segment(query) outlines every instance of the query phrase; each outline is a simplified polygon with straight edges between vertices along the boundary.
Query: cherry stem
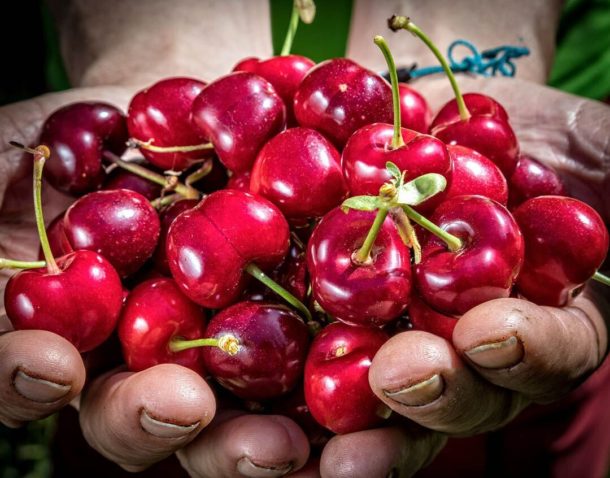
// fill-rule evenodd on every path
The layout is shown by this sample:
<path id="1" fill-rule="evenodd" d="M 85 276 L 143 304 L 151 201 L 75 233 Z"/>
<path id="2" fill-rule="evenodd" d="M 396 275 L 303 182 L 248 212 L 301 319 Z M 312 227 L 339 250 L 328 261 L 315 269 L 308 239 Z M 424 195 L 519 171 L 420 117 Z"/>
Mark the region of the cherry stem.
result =
<path id="1" fill-rule="evenodd" d="M 281 51 L 280 52 L 280 56 L 285 56 L 290 54 L 296 33 L 299 23 L 299 10 L 296 1 L 293 1 L 293 6 L 288 28 Z"/>
<path id="2" fill-rule="evenodd" d="M 21 261 L 4 258 L 0 258 L 0 269 L 27 269 L 42 268 L 46 266 L 46 261 Z"/>
<path id="3" fill-rule="evenodd" d="M 240 348 L 239 340 L 231 334 L 221 335 L 221 338 L 203 338 L 191 340 L 187 340 L 179 337 L 171 338 L 169 345 L 170 352 L 178 352 L 194 348 L 203 347 L 216 347 L 230 355 L 236 355 Z"/>
<path id="4" fill-rule="evenodd" d="M 185 184 L 188 188 L 194 183 L 205 177 L 212 171 L 213 167 L 213 161 L 210 157 L 209 159 L 205 160 L 201 166 L 197 170 L 190 174 L 185 178 Z"/>
<path id="5" fill-rule="evenodd" d="M 396 66 L 388 45 L 384 37 L 378 35 L 374 37 L 374 42 L 380 49 L 383 54 L 387 64 L 391 82 L 393 103 L 394 125 L 394 129 L 392 143 L 392 149 L 396 149 L 405 145 L 401 130 L 401 116 L 400 99 Z"/>
<path id="6" fill-rule="evenodd" d="M 214 149 L 213 144 L 209 142 L 195 145 L 173 146 L 164 147 L 160 146 L 156 146 L 152 144 L 153 140 L 144 141 L 134 138 L 130 138 L 128 142 L 128 146 L 160 153 L 182 153 Z"/>
<path id="7" fill-rule="evenodd" d="M 459 250 L 462 246 L 462 241 L 457 237 L 444 230 L 417 212 L 410 206 L 406 205 L 402 205 L 402 207 L 408 217 L 419 225 L 444 241 L 448 247 L 450 251 L 455 252 Z"/>
<path id="8" fill-rule="evenodd" d="M 103 156 L 121 168 L 143 178 L 148 180 L 165 188 L 167 188 L 170 183 L 167 177 L 158 173 L 152 171 L 138 164 L 122 160 L 121 158 L 109 151 L 104 151 Z M 179 182 L 171 183 L 171 189 L 182 196 L 189 199 L 197 199 L 200 197 L 200 193 L 194 188 Z"/>
<path id="9" fill-rule="evenodd" d="M 592 279 L 603 284 L 607 286 L 610 286 L 610 277 L 607 276 L 599 272 L 597 272 L 593 275 Z"/>
<path id="10" fill-rule="evenodd" d="M 368 265 L 371 261 L 370 254 L 375 241 L 388 214 L 389 210 L 385 207 L 380 207 L 377 212 L 375 219 L 367 235 L 363 244 L 352 256 L 352 261 L 359 265 Z"/>
<path id="11" fill-rule="evenodd" d="M 172 194 L 170 195 L 162 196 L 151 201 L 151 205 L 156 209 L 159 209 L 163 207 L 171 204 L 178 201 L 178 200 L 182 199 L 182 196 L 178 194 Z"/>
<path id="12" fill-rule="evenodd" d="M 407 17 L 394 15 L 388 21 L 389 28 L 396 32 L 399 29 L 404 29 L 412 33 L 424 42 L 440 62 L 442 67 L 450 82 L 455 95 L 460 117 L 464 121 L 469 119 L 471 115 L 466 106 L 454 75 L 445 58 L 428 36 L 416 25 Z"/>
<path id="13" fill-rule="evenodd" d="M 249 274 L 261 282 L 291 305 L 305 316 L 307 324 L 313 320 L 309 309 L 297 298 L 267 275 L 254 263 L 249 263 L 245 269 Z"/>

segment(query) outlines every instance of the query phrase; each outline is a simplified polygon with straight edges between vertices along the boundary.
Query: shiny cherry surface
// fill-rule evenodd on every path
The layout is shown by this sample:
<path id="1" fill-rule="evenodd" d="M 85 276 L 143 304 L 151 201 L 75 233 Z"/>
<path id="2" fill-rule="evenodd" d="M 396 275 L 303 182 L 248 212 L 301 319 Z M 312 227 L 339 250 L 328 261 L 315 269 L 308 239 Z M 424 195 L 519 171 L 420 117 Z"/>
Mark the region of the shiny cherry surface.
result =
<path id="1" fill-rule="evenodd" d="M 246 171 L 250 169 L 259 151 L 270 138 L 284 129 L 286 124 L 286 109 L 283 102 L 271 84 L 260 76 L 247 72 L 236 72 L 218 79 L 206 86 L 193 103 L 192 120 L 196 130 L 201 137 L 211 141 L 220 160 L 228 169 L 236 173 Z"/>
<path id="2" fill-rule="evenodd" d="M 361 247 L 374 220 L 376 213 L 351 210 L 345 214 L 340 208 L 336 208 L 323 218 L 314 231 L 308 244 L 307 261 L 314 298 L 326 312 L 337 319 L 349 324 L 371 326 L 381 326 L 398 317 L 406 308 L 410 299 L 411 279 L 410 252 L 402 241 L 393 223 L 389 217 L 384 222 L 372 250 L 372 264 L 358 265 L 352 259 L 352 255 Z"/>
<path id="3" fill-rule="evenodd" d="M 298 221 L 321 216 L 341 203 L 347 196 L 347 189 L 340 163 L 340 155 L 333 145 L 319 133 L 314 130 L 306 128 L 292 128 L 281 133 L 270 140 L 259 153 L 251 173 L 250 188 L 252 192 L 268 199 L 278 207 L 289 221 Z"/>
<path id="4" fill-rule="evenodd" d="M 525 241 L 525 263 L 517 281 L 517 286 L 520 293 L 530 300 L 542 305 L 557 306 L 565 306 L 569 301 L 574 290 L 590 279 L 603 262 L 608 252 L 608 232 L 600 215 L 592 208 L 579 200 L 558 196 L 540 196 L 526 201 L 512 212 L 522 231 Z"/>
<path id="5" fill-rule="evenodd" d="M 90 251 L 77 251 L 55 259 L 61 272 L 51 275 L 46 268 L 23 270 L 11 277 L 6 286 L 4 300 L 7 315 L 16 330 L 31 329 L 41 329 L 56 333 L 67 339 L 81 352 L 92 350 L 106 340 L 115 328 L 122 307 L 123 291 L 119 276 L 111 264 L 100 255 Z"/>
<path id="6" fill-rule="evenodd" d="M 119 190 L 99 191 L 84 196 L 78 200 L 66 211 L 64 222 L 66 237 L 75 250 L 82 249 L 92 250 L 104 256 L 117 270 L 123 278 L 137 271 L 151 256 L 155 249 L 160 231 L 160 222 L 157 213 L 148 200 L 138 193 L 124 189 Z"/>
<path id="7" fill-rule="evenodd" d="M 153 140 L 153 145 L 162 147 L 179 146 L 188 146 L 200 144 L 202 140 L 192 124 L 190 118 L 193 102 L 207 84 L 203 82 L 192 78 L 177 77 L 164 79 L 137 93 L 132 99 L 128 109 L 127 124 L 130 137 L 146 142 Z M 161 153 L 141 148 L 142 154 L 154 165 L 164 170 L 182 171 L 194 162 L 210 156 L 210 151 L 203 150 L 190 152 Z"/>
<path id="8" fill-rule="evenodd" d="M 119 321 L 118 332 L 125 362 L 130 370 L 139 371 L 163 363 L 173 363 L 184 366 L 204 375 L 203 360 L 200 347 L 173 353 L 169 348 L 170 341 L 174 338 L 190 340 L 203 338 L 205 330 L 205 315 L 201 308 L 184 296 L 173 280 L 168 278 L 146 280 L 134 288 L 128 296 Z"/>
<path id="9" fill-rule="evenodd" d="M 432 118 L 432 112 L 425 98 L 414 88 L 404 83 L 398 83 L 401 114 L 401 122 L 403 127 L 409 129 L 422 133 L 428 133 Z"/>
<path id="10" fill-rule="evenodd" d="M 231 355 L 215 347 L 204 347 L 203 352 L 206 367 L 209 373 L 223 386 L 239 397 L 250 400 L 265 400 L 287 393 L 295 387 L 302 376 L 309 340 L 308 329 L 302 320 L 288 308 L 278 304 L 255 302 L 239 302 L 217 314 L 209 323 L 205 337 L 220 339 L 223 335 L 230 334 L 239 340 L 239 349 L 235 355 Z"/>
<path id="11" fill-rule="evenodd" d="M 294 102 L 294 110 L 297 121 L 302 126 L 315 129 L 331 140 L 339 149 L 343 147 L 353 132 L 365 125 L 376 122 L 391 123 L 393 118 L 392 107 L 392 97 L 390 85 L 379 75 L 346 58 L 337 58 L 320 63 L 308 72 L 296 92 Z"/>
<path id="12" fill-rule="evenodd" d="M 323 329 L 316 337 L 311 346 L 306 360 L 304 385 L 305 399 L 311 413 L 318 423 L 336 433 L 349 433 L 376 427 L 388 416 L 387 408 L 374 394 L 369 386 L 368 374 L 372 359 L 378 350 L 389 337 L 381 330 L 359 327 L 355 327 L 340 323 L 332 323 Z"/>
<path id="13" fill-rule="evenodd" d="M 567 195 L 563 182 L 557 172 L 553 169 L 528 156 L 520 155 L 517 165 L 515 170 L 508 180 L 509 186 L 509 207 L 513 209 L 528 199 L 539 196 L 548 195 L 563 196 Z"/>
<path id="14" fill-rule="evenodd" d="M 42 128 L 39 142 L 49 147 L 51 151 L 51 157 L 44 170 L 44 176 L 52 186 L 61 191 L 74 195 L 79 195 L 96 190 L 101 186 L 105 176 L 103 165 L 103 152 L 106 150 L 120 156 L 125 149 L 128 136 L 125 119 L 121 111 L 109 104 L 97 102 L 81 102 L 67 105 L 57 110 L 48 117 Z"/>
<path id="15" fill-rule="evenodd" d="M 521 268 L 524 258 L 524 241 L 517 224 L 506 208 L 493 200 L 480 196 L 458 196 L 450 199 L 440 205 L 431 218 L 436 225 L 461 239 L 464 245 L 456 252 L 449 251 L 443 241 L 430 234 L 426 235 L 421 242 L 422 250 L 422 262 L 415 267 L 415 283 L 420 296 L 435 309 L 446 314 L 461 315 L 476 305 L 493 299 L 509 297 L 512 287 Z"/>

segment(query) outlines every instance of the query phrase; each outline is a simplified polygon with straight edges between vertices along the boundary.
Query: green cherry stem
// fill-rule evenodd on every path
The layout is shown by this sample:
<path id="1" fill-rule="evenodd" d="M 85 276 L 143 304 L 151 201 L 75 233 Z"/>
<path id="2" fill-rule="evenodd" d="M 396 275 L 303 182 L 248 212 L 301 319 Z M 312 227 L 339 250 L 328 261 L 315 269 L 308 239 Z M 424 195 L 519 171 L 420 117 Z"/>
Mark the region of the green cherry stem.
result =
<path id="1" fill-rule="evenodd" d="M 601 272 L 597 272 L 593 275 L 592 279 L 607 286 L 610 286 L 610 277 L 600 273 Z"/>
<path id="2" fill-rule="evenodd" d="M 220 338 L 205 338 L 190 340 L 188 340 L 178 337 L 171 339 L 169 346 L 170 351 L 174 352 L 178 352 L 194 348 L 203 347 L 216 347 L 230 355 L 235 355 L 239 352 L 240 346 L 239 340 L 234 336 L 230 334 L 220 336 Z"/>
<path id="3" fill-rule="evenodd" d="M 410 206 L 406 205 L 402 205 L 402 207 L 409 219 L 412 220 L 445 242 L 450 251 L 455 252 L 459 250 L 462 246 L 462 241 L 457 237 L 444 230 L 426 218 L 416 211 Z"/>
<path id="4" fill-rule="evenodd" d="M 160 153 L 177 153 L 184 152 L 182 153 L 209 150 L 214 149 L 213 144 L 209 142 L 195 145 L 173 146 L 165 147 L 152 145 L 153 140 L 145 141 L 139 140 L 135 138 L 130 138 L 128 142 L 128 146 Z"/>
<path id="5" fill-rule="evenodd" d="M 213 167 L 213 160 L 210 158 L 205 160 L 197 170 L 190 174 L 186 177 L 184 182 L 187 187 L 190 187 L 194 183 L 202 179 L 208 175 L 212 171 Z"/>
<path id="6" fill-rule="evenodd" d="M 104 151 L 103 156 L 121 168 L 134 174 L 150 181 L 163 187 L 168 187 L 169 183 L 168 178 L 165 176 L 150 170 L 136 163 L 125 161 L 116 155 L 108 151 Z M 195 188 L 176 181 L 177 182 L 171 184 L 171 189 L 182 196 L 189 199 L 198 199 L 201 195 Z"/>
<path id="7" fill-rule="evenodd" d="M 280 56 L 285 56 L 290 54 L 296 33 L 299 23 L 299 9 L 296 1 L 294 1 L 288 28 L 281 51 L 280 52 Z"/>
<path id="8" fill-rule="evenodd" d="M 394 126 L 392 145 L 391 144 L 393 150 L 405 145 L 401 130 L 401 116 L 400 99 L 398 83 L 398 78 L 395 63 L 386 40 L 382 36 L 378 35 L 374 37 L 374 42 L 380 49 L 383 54 L 387 64 L 391 81 L 393 104 Z"/>
<path id="9" fill-rule="evenodd" d="M 245 270 L 252 276 L 261 282 L 291 305 L 305 316 L 306 320 L 306 323 L 311 323 L 313 319 L 309 310 L 300 300 L 268 276 L 254 263 L 249 263 Z"/>
<path id="10" fill-rule="evenodd" d="M 46 261 L 21 261 L 4 258 L 0 258 L 0 269 L 18 269 L 22 270 L 27 269 L 42 268 L 46 266 Z"/>
<path id="11" fill-rule="evenodd" d="M 454 75 L 445 58 L 428 36 L 416 25 L 407 17 L 394 15 L 388 20 L 388 25 L 391 30 L 396 31 L 400 29 L 404 29 L 412 33 L 424 42 L 436 57 L 440 63 L 450 82 L 455 95 L 461 120 L 468 120 L 471 116 L 466 106 Z"/>
<path id="12" fill-rule="evenodd" d="M 388 214 L 389 210 L 385 207 L 380 207 L 377 212 L 375 219 L 367 235 L 363 244 L 352 256 L 352 261 L 359 265 L 365 265 L 371 262 L 370 254 L 375 241 L 384 222 Z"/>

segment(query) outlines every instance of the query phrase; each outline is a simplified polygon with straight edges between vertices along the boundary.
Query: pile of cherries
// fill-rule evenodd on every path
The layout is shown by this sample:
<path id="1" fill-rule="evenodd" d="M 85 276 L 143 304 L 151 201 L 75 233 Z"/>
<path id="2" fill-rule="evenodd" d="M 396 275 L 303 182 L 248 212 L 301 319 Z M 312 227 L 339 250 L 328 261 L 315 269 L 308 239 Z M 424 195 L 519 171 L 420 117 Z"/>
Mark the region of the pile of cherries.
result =
<path id="1" fill-rule="evenodd" d="M 458 318 L 476 305 L 493 299 L 520 296 L 539 304 L 564 307 L 591 277 L 606 280 L 597 272 L 608 251 L 608 233 L 600 216 L 590 206 L 567 196 L 557 173 L 522 154 L 505 109 L 494 99 L 477 93 L 457 94 L 433 118 L 423 97 L 409 86 L 397 84 L 394 63 L 382 37 L 374 38 L 388 61 L 393 87 L 379 75 L 344 57 L 317 64 L 299 55 L 244 59 L 232 72 L 208 84 L 192 78 L 167 78 L 134 95 L 126 116 L 113 105 L 95 102 L 69 104 L 53 113 L 44 124 L 38 148 L 22 148 L 34 155 L 35 197 L 43 260 L 28 263 L 3 259 L 0 265 L 24 269 L 11 277 L 4 296 L 7 313 L 15 329 L 46 329 L 68 338 L 82 353 L 96 348 L 118 330 L 126 365 L 135 372 L 161 363 L 175 363 L 196 370 L 247 403 L 290 415 L 304 425 L 314 440 L 321 436 L 317 423 L 337 434 L 380 426 L 390 413 L 370 389 L 367 370 L 376 352 L 391 335 L 412 327 L 450 338 Z M 40 203 L 41 174 L 55 188 L 78 198 L 45 228 Z M 403 17 L 393 17 L 390 25 L 424 36 L 418 28 Z"/>

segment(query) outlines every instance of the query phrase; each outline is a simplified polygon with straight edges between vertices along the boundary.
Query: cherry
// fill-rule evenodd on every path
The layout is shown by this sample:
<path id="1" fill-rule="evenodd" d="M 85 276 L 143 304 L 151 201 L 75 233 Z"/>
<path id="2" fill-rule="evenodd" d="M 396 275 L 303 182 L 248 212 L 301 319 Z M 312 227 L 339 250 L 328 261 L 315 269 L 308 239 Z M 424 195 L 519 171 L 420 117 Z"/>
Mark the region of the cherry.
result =
<path id="1" fill-rule="evenodd" d="M 546 195 L 567 196 L 563 182 L 556 171 L 544 165 L 538 161 L 528 156 L 520 155 L 515 171 L 509 178 L 509 204 L 510 208 L 515 208 L 526 200 L 534 197 Z"/>
<path id="2" fill-rule="evenodd" d="M 166 253 L 167 236 L 170 226 L 178 215 L 187 210 L 191 209 L 197 205 L 199 201 L 192 199 L 183 199 L 185 200 L 176 201 L 160 211 L 160 232 L 157 247 L 153 255 L 153 259 L 156 269 L 163 274 L 170 275 L 169 265 Z"/>
<path id="3" fill-rule="evenodd" d="M 398 85 L 399 90 L 402 125 L 406 128 L 422 133 L 427 133 L 432 120 L 432 112 L 425 98 L 414 88 L 404 83 Z"/>
<path id="4" fill-rule="evenodd" d="M 102 255 L 114 266 L 123 278 L 137 271 L 151 256 L 155 249 L 160 231 L 160 223 L 157 213 L 148 200 L 138 193 L 124 189 L 100 191 L 87 194 L 72 204 L 65 214 L 64 223 L 65 234 L 73 248 L 93 250 Z"/>
<path id="5" fill-rule="evenodd" d="M 63 223 L 65 214 L 65 211 L 54 218 L 49 224 L 46 229 L 46 231 L 51 251 L 54 256 L 62 256 L 74 251 L 66 236 Z M 39 254 L 39 258 L 44 259 L 44 252 L 41 247 Z"/>
<path id="6" fill-rule="evenodd" d="M 410 295 L 411 283 L 410 255 L 395 226 L 389 218 L 385 219 L 377 226 L 378 234 L 374 240 L 369 260 L 358 261 L 354 255 L 363 245 L 376 215 L 370 212 L 350 210 L 345 214 L 339 207 L 325 215 L 314 231 L 308 244 L 307 259 L 313 295 L 315 299 L 326 312 L 337 319 L 350 324 L 373 326 L 381 326 L 398 317 L 407 307 Z"/>
<path id="7" fill-rule="evenodd" d="M 308 329 L 300 317 L 283 305 L 257 302 L 239 302 L 217 314 L 209 323 L 206 333 L 206 337 L 219 340 L 224 336 L 230 335 L 236 339 L 238 344 L 236 353 L 228 354 L 217 348 L 204 348 L 203 354 L 206 367 L 209 373 L 223 386 L 239 397 L 250 400 L 265 400 L 287 393 L 295 387 L 302 376 L 309 339 Z"/>
<path id="8" fill-rule="evenodd" d="M 446 177 L 450 175 L 451 161 L 445 145 L 439 140 L 431 136 L 401 128 L 401 112 L 396 68 L 388 46 L 383 37 L 376 36 L 374 42 L 382 50 L 387 62 L 392 84 L 394 125 L 379 123 L 368 125 L 357 130 L 349 139 L 342 153 L 342 165 L 351 195 L 376 195 L 380 187 L 392 177 L 386 166 L 388 161 L 392 162 L 411 179 L 427 173 L 437 173 Z M 443 194 L 439 194 L 419 207 L 430 211 L 442 201 Z"/>
<path id="9" fill-rule="evenodd" d="M 43 126 L 40 137 L 40 143 L 47 145 L 55 156 L 45 169 L 45 177 L 54 188 L 73 195 L 80 195 L 97 189 L 101 186 L 105 176 L 105 172 L 102 163 L 102 153 L 106 150 L 121 155 L 125 149 L 128 136 L 124 115 L 115 107 L 106 103 L 94 102 L 81 102 L 67 105 L 57 110 L 48 117 Z"/>
<path id="10" fill-rule="evenodd" d="M 458 319 L 459 318 L 443 314 L 435 310 L 416 294 L 413 294 L 408 309 L 410 321 L 413 329 L 425 331 L 434 334 L 443 338 L 452 343 L 452 335 Z"/>
<path id="11" fill-rule="evenodd" d="M 404 29 L 410 32 L 422 40 L 437 58 L 441 64 L 450 82 L 456 98 L 443 107 L 431 124 L 431 133 L 446 143 L 463 145 L 475 150 L 482 154 L 492 161 L 508 176 L 514 171 L 517 161 L 519 150 L 517 139 L 509 123 L 505 110 L 494 100 L 484 95 L 474 94 L 462 96 L 452 71 L 441 53 L 423 31 L 406 17 L 393 15 L 388 21 L 389 27 L 394 31 Z"/>
<path id="12" fill-rule="evenodd" d="M 606 257 L 608 250 L 608 232 L 602 219 L 595 210 L 583 202 L 570 198 L 558 196 L 540 196 L 526 201 L 514 210 L 513 214 L 521 229 L 525 240 L 525 263 L 517 280 L 518 291 L 528 299 L 542 305 L 561 307 L 566 305 L 575 291 L 590 278 L 597 276 L 596 272 Z"/>
<path id="13" fill-rule="evenodd" d="M 71 342 L 81 352 L 86 352 L 98 346 L 110 336 L 117 322 L 122 304 L 123 291 L 119 276 L 110 263 L 101 256 L 93 252 L 79 250 L 55 259 L 51 251 L 44 226 L 41 195 L 42 172 L 45 160 L 49 158 L 50 152 L 46 146 L 39 146 L 34 150 L 14 144 L 29 153 L 34 154 L 34 199 L 37 228 L 46 263 L 19 263 L 18 261 L 0 260 L 0 267 L 30 268 L 21 271 L 11 277 L 6 286 L 4 297 L 4 303 L 7 315 L 15 329 L 43 329 L 59 334 Z"/>
<path id="14" fill-rule="evenodd" d="M 431 219 L 441 229 L 458 237 L 463 243 L 455 251 L 448 250 L 445 243 L 437 237 L 430 235 L 425 236 L 422 241 L 422 261 L 415 268 L 415 283 L 420 296 L 438 311 L 452 315 L 462 315 L 474 306 L 493 299 L 509 297 L 511 290 L 523 263 L 524 255 L 524 242 L 518 225 L 503 205 L 482 196 L 457 196 L 446 201 L 438 207 Z"/>
<path id="15" fill-rule="evenodd" d="M 161 186 L 141 177 L 120 168 L 114 168 L 108 175 L 104 183 L 102 189 L 107 190 L 126 189 L 137 192 L 149 200 L 153 200 L 160 196 L 161 192 Z"/>
<path id="16" fill-rule="evenodd" d="M 325 61 L 312 68 L 303 79 L 297 90 L 294 100 L 294 110 L 297 121 L 301 126 L 315 129 L 331 140 L 341 150 L 349 138 L 355 131 L 365 125 L 376 122 L 390 123 L 392 119 L 392 103 L 390 86 L 382 77 L 373 72 L 362 67 L 353 61 L 345 58 L 338 58 Z"/>
<path id="17" fill-rule="evenodd" d="M 336 433 L 349 433 L 379 426 L 389 415 L 389 408 L 375 396 L 370 387 L 368 379 L 368 373 L 371 362 L 376 352 L 389 337 L 380 330 L 350 326 L 340 323 L 332 323 L 323 329 L 315 338 L 310 348 L 305 365 L 304 391 L 307 405 L 311 413 L 318 423 Z"/>
<path id="18" fill-rule="evenodd" d="M 464 195 L 480 195 L 492 199 L 505 206 L 508 198 L 508 188 L 506 179 L 498 167 L 490 160 L 472 149 L 456 145 L 447 145 L 451 161 L 452 168 L 445 194 L 445 200 L 454 197 Z"/>
<path id="19" fill-rule="evenodd" d="M 137 142 L 143 155 L 154 165 L 164 170 L 182 171 L 192 164 L 210 156 L 211 152 L 211 147 L 207 145 L 197 145 L 202 142 L 199 134 L 193 127 L 190 116 L 193 102 L 207 84 L 203 82 L 192 78 L 175 77 L 162 80 L 136 94 L 131 101 L 128 111 L 127 124 L 130 136 Z M 175 148 L 164 153 L 163 148 Z M 185 151 L 179 148 L 193 146 Z"/>
<path id="20" fill-rule="evenodd" d="M 244 192 L 250 192 L 250 183 L 251 175 L 250 171 L 245 171 L 245 172 L 234 174 L 228 180 L 226 188 L 229 189 L 233 189 L 238 190 Z"/>
<path id="21" fill-rule="evenodd" d="M 260 149 L 271 137 L 283 130 L 286 124 L 286 113 L 284 103 L 269 82 L 257 75 L 246 72 L 236 72 L 218 79 L 206 86 L 195 100 L 192 109 L 192 119 L 195 129 L 201 137 L 211 141 L 220 160 L 229 170 L 239 173 L 250 169 Z"/>
<path id="22" fill-rule="evenodd" d="M 268 199 L 278 207 L 289 221 L 298 222 L 321 216 L 341 203 L 347 196 L 347 188 L 342 173 L 339 154 L 332 144 L 319 133 L 314 130 L 305 128 L 293 128 L 285 131 L 271 139 L 259 153 L 251 173 L 250 186 L 251 191 Z"/>
<path id="23" fill-rule="evenodd" d="M 146 280 L 133 289 L 127 298 L 118 326 L 118 332 L 126 364 L 131 371 L 138 371 L 163 363 L 173 363 L 187 367 L 203 375 L 204 374 L 203 361 L 200 350 L 194 348 L 174 353 L 170 348 L 171 340 L 178 338 L 188 340 L 203 338 L 205 327 L 205 318 L 203 310 L 184 296 L 173 280 L 168 278 Z"/>

